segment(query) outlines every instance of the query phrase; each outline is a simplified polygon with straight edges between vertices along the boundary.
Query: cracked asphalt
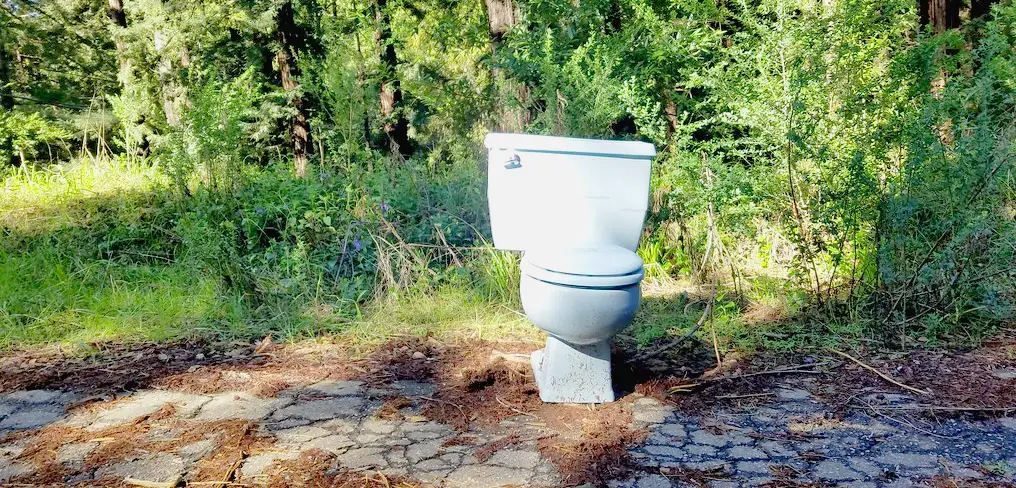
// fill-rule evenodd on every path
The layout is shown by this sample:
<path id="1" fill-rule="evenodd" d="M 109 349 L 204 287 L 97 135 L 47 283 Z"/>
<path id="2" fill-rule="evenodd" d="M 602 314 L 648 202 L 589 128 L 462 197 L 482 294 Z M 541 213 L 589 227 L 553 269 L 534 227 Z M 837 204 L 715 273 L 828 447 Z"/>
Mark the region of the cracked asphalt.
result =
<path id="1" fill-rule="evenodd" d="M 444 487 L 561 486 L 561 479 L 554 466 L 540 455 L 536 440 L 548 430 L 524 416 L 506 420 L 498 434 L 470 431 L 469 437 L 420 415 L 421 404 L 434 394 L 433 384 L 398 381 L 385 388 L 373 388 L 356 381 L 328 381 L 283 391 L 270 399 L 239 392 L 202 395 L 163 390 L 144 390 L 107 402 L 100 408 L 78 408 L 82 395 L 50 390 L 16 391 L 0 396 L 0 483 L 30 480 L 37 467 L 21 456 L 36 432 L 55 427 L 71 427 L 93 432 L 133 422 L 173 404 L 173 418 L 196 422 L 238 419 L 255 421 L 272 443 L 249 453 L 237 471 L 238 483 L 264 484 L 265 474 L 276 462 L 297 458 L 302 452 L 319 449 L 335 454 L 340 465 L 353 470 L 374 470 Z M 630 478 L 609 482 L 611 487 L 640 488 L 691 486 L 687 472 L 708 473 L 698 481 L 714 487 L 756 486 L 788 480 L 854 488 L 923 486 L 935 475 L 956 480 L 1016 481 L 1016 417 L 980 420 L 952 418 L 936 421 L 897 414 L 914 400 L 904 395 L 879 395 L 866 400 L 880 405 L 839 418 L 809 392 L 814 383 L 787 381 L 765 403 L 737 408 L 721 408 L 690 414 L 647 397 L 636 398 L 632 404 L 635 427 L 647 429 L 646 441 L 630 451 L 640 467 Z M 163 453 L 139 451 L 116 463 L 80 471 L 63 481 L 73 483 L 127 477 L 157 482 L 179 480 L 215 446 L 215 431 L 204 438 Z M 54 455 L 65 467 L 78 468 L 103 439 L 61 445 Z M 413 400 L 394 420 L 377 416 L 384 399 L 396 393 Z M 510 432 L 518 432 L 522 442 L 499 450 L 481 461 L 476 451 Z"/>

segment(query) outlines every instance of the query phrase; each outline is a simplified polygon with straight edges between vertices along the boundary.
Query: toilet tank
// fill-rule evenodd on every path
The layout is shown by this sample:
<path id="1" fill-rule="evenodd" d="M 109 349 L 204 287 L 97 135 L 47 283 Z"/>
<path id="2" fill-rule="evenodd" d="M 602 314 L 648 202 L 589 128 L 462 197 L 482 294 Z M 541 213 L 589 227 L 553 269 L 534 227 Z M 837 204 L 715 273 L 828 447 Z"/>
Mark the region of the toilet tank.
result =
<path id="1" fill-rule="evenodd" d="M 593 245 L 616 245 L 635 251 L 641 235 L 649 200 L 650 164 L 656 153 L 653 145 L 645 142 L 596 140 L 519 134 L 490 133 L 484 140 L 488 152 L 488 195 L 493 242 L 497 249 L 524 250 L 542 247 L 589 247 Z"/>

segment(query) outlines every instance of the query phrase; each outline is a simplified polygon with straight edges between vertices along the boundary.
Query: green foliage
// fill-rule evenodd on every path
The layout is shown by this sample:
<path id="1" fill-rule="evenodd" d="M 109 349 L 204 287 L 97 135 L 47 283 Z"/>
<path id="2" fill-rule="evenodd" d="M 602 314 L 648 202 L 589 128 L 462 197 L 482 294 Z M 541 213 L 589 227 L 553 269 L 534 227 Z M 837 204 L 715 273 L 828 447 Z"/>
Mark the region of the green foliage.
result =
<path id="1" fill-rule="evenodd" d="M 715 282 L 721 284 L 712 323 L 721 345 L 789 347 L 863 335 L 896 346 L 977 340 L 1016 315 L 1016 209 L 1013 173 L 1016 96 L 1016 7 L 1011 0 L 998 3 L 989 16 L 935 36 L 921 29 L 914 1 L 694 0 L 520 0 L 505 33 L 492 35 L 484 2 L 420 0 L 391 1 L 193 2 L 150 0 L 125 3 L 126 27 L 110 22 L 104 1 L 52 0 L 4 4 L 0 13 L 0 163 L 74 160 L 44 168 L 5 169 L 0 192 L 2 280 L 22 275 L 30 285 L 1 288 L 3 330 L 24 329 L 5 342 L 82 338 L 60 320 L 104 336 L 141 336 L 130 321 L 156 321 L 153 336 L 170 337 L 198 330 L 233 336 L 275 330 L 292 336 L 326 330 L 364 335 L 369 313 L 393 315 L 379 330 L 409 325 L 421 333 L 490 304 L 485 327 L 518 309 L 518 256 L 490 248 L 481 137 L 491 130 L 649 140 L 660 150 L 653 167 L 651 205 L 640 252 L 652 288 Z M 683 331 L 697 320 L 698 309 L 675 297 L 648 301 L 633 334 L 640 345 Z M 386 104 L 409 121 L 410 157 L 388 157 Z M 306 115 L 310 129 L 307 177 L 293 174 L 295 118 Z M 292 26 L 280 16 L 282 5 L 293 6 Z M 404 100 L 385 99 L 397 80 Z"/>
<path id="2" fill-rule="evenodd" d="M 8 160 L 15 156 L 19 158 L 21 164 L 28 164 L 41 154 L 53 154 L 53 145 L 64 145 L 71 134 L 67 129 L 60 124 L 47 118 L 38 112 L 27 112 L 12 111 L 8 112 L 0 112 L 0 161 Z M 10 147 L 11 151 L 5 151 L 4 147 Z"/>

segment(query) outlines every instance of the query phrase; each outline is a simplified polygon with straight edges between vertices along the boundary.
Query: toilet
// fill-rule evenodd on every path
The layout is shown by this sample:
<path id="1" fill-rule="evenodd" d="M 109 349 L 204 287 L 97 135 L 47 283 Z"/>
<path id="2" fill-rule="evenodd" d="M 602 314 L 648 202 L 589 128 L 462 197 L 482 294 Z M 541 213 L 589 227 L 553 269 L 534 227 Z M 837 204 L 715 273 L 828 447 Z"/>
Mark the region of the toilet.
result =
<path id="1" fill-rule="evenodd" d="M 631 323 L 641 298 L 639 285 L 644 275 L 643 263 L 636 253 L 648 206 L 651 162 L 656 153 L 653 144 L 631 141 L 611 141 L 519 134 L 490 133 L 484 140 L 488 153 L 488 196 L 493 244 L 496 249 L 522 251 L 520 291 L 522 305 L 529 320 L 548 335 L 545 347 L 530 356 L 541 399 L 551 403 L 603 403 L 615 400 L 611 379 L 611 338 Z"/>

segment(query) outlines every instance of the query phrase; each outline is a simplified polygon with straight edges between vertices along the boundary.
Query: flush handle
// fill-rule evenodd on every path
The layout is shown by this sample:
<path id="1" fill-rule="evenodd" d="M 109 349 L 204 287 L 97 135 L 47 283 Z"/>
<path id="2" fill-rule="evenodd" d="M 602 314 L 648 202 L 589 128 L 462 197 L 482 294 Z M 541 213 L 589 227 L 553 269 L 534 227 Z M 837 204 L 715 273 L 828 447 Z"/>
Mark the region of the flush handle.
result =
<path id="1" fill-rule="evenodd" d="M 518 154 L 513 154 L 504 164 L 505 169 L 516 169 L 522 167 L 520 158 Z"/>

